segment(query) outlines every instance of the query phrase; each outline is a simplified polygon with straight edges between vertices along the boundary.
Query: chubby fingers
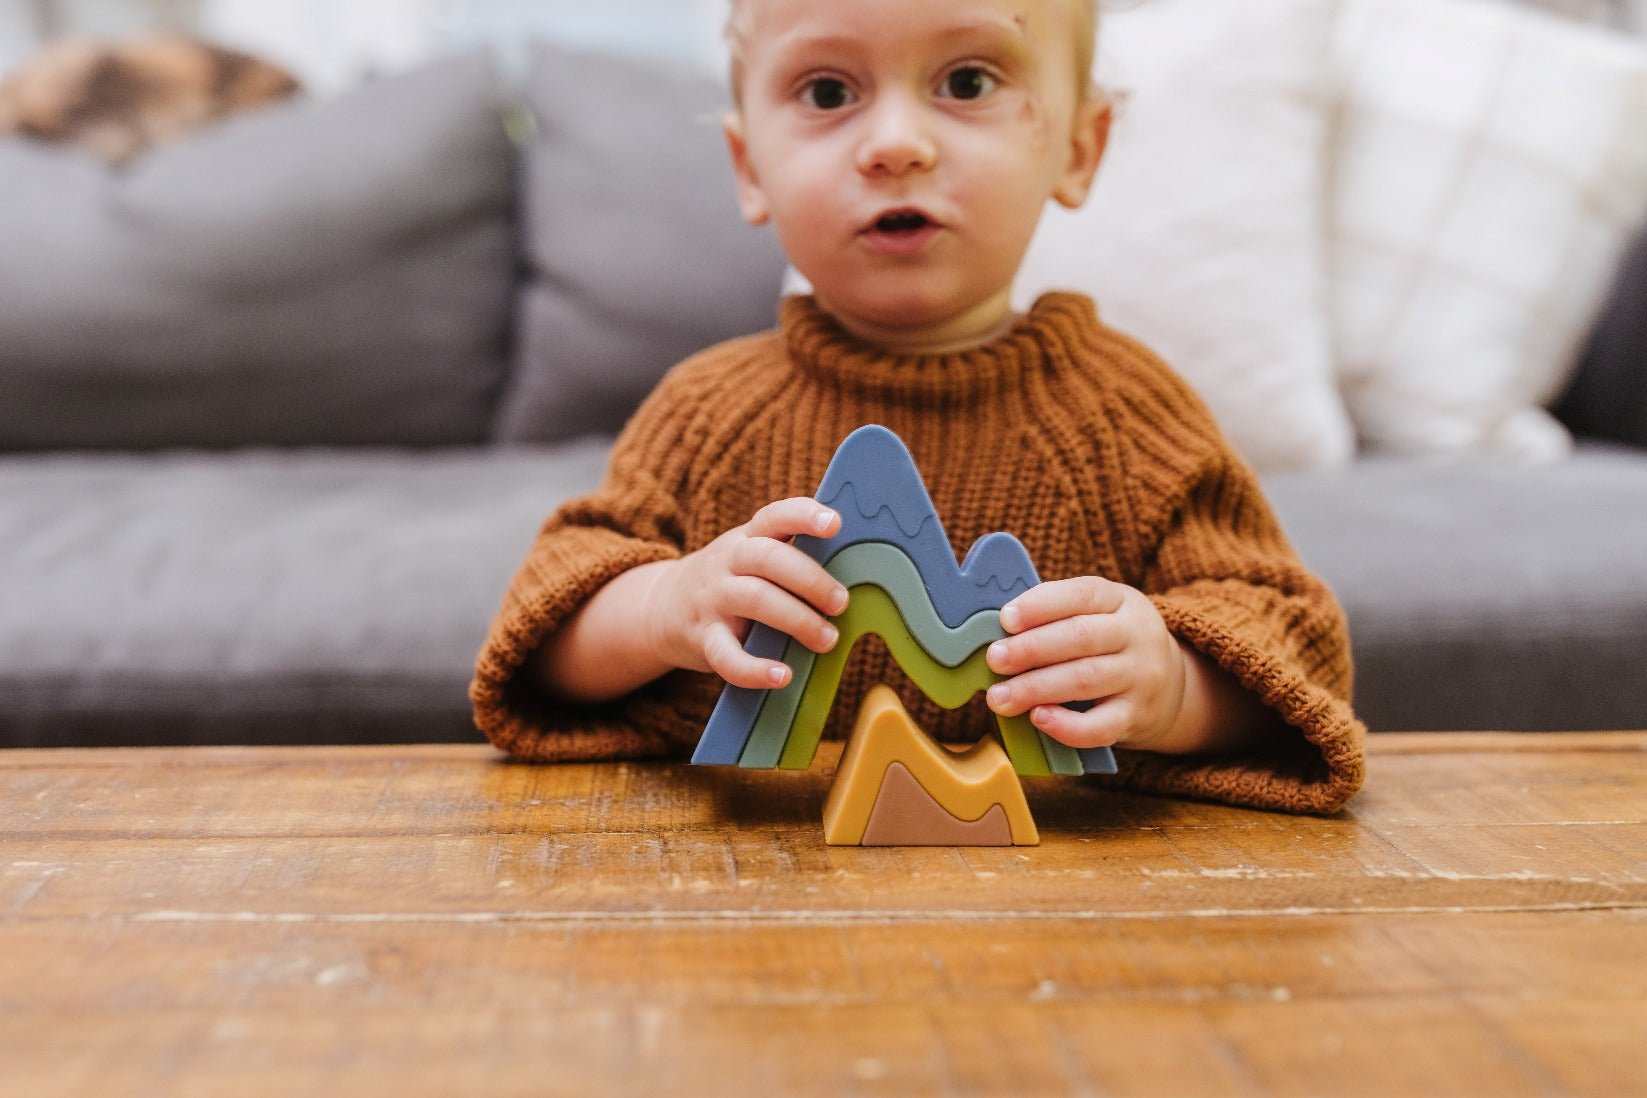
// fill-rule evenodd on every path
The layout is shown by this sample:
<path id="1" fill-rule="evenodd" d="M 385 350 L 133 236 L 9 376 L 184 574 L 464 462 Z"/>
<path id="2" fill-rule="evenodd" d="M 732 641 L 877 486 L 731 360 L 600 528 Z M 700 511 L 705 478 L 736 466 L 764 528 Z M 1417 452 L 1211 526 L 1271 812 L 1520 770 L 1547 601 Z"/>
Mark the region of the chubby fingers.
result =
<path id="1" fill-rule="evenodd" d="M 1128 727 L 1130 703 L 1119 697 L 1135 686 L 1131 660 L 1124 653 L 1130 639 L 1121 611 L 1130 588 L 1100 577 L 1083 576 L 1041 584 L 1008 603 L 1001 613 L 1002 626 L 1009 636 L 989 646 L 986 663 L 997 674 L 1013 676 L 991 686 L 986 699 L 992 710 L 1006 717 L 1028 712 L 1033 723 L 1055 738 L 1076 747 L 1109 745 Z M 1112 698 L 1082 713 L 1064 708 L 1062 703 Z"/>
<path id="2" fill-rule="evenodd" d="M 1129 698 L 1119 697 L 1100 702 L 1083 712 L 1057 705 L 1038 705 L 1031 713 L 1031 719 L 1035 726 L 1055 740 L 1077 749 L 1114 745 L 1127 733 L 1134 719 L 1135 708 Z"/>
<path id="3" fill-rule="evenodd" d="M 734 576 L 758 578 L 796 595 L 826 616 L 843 612 L 848 602 L 848 590 L 821 565 L 792 544 L 767 537 L 757 536 L 743 539 L 732 547 L 730 566 Z M 802 636 L 786 628 L 791 635 Z M 814 625 L 823 624 L 820 618 Z"/>
<path id="4" fill-rule="evenodd" d="M 795 547 L 788 539 L 803 533 L 825 538 L 840 527 L 840 514 L 807 497 L 795 497 L 768 504 L 740 529 L 724 535 L 726 573 L 714 586 L 712 603 L 720 619 L 708 624 L 700 642 L 710 669 L 730 683 L 756 690 L 787 685 L 793 673 L 782 661 L 757 658 L 746 652 L 727 618 L 739 618 L 768 625 L 820 653 L 830 650 L 839 640 L 838 630 L 827 618 L 845 611 L 849 596 L 846 588 L 816 561 Z"/>
<path id="5" fill-rule="evenodd" d="M 1041 583 L 1013 599 L 1002 608 L 1000 616 L 1003 629 L 1010 634 L 1018 634 L 1045 624 L 1078 615 L 1114 613 L 1122 607 L 1129 587 L 1097 576 L 1080 576 Z"/>
<path id="6" fill-rule="evenodd" d="M 1125 690 L 1125 683 L 1118 683 L 1119 654 L 1127 647 L 1130 640 L 1124 615 L 1116 613 L 1124 605 L 1129 587 L 1099 577 L 1087 576 L 1043 583 L 1012 600 L 1001 610 L 1001 624 L 1009 636 L 990 645 L 986 655 L 987 666 L 998 675 L 1016 676 L 992 687 L 988 695 L 990 707 L 1004 715 L 1015 715 L 1039 704 L 1099 698 Z"/>
<path id="7" fill-rule="evenodd" d="M 803 534 L 821 537 L 831 536 L 839 528 L 840 518 L 838 513 L 809 497 L 791 497 L 764 505 L 744 526 L 745 533 L 750 536 L 783 539 Z"/>
<path id="8" fill-rule="evenodd" d="M 702 647 L 709 669 L 730 684 L 751 689 L 770 689 L 785 686 L 793 672 L 783 662 L 758 658 L 745 651 L 742 643 L 729 625 L 722 621 L 715 621 L 706 626 Z"/>
<path id="9" fill-rule="evenodd" d="M 986 653 L 987 666 L 997 674 L 1010 675 L 1057 663 L 1121 651 L 1128 643 L 1127 626 L 1120 616 L 1112 614 L 1081 614 L 1035 627 L 992 643 Z"/>
<path id="10" fill-rule="evenodd" d="M 1136 682 L 1131 660 L 1119 653 L 1076 659 L 1038 668 L 994 684 L 988 689 L 987 700 L 991 709 L 1002 716 L 1015 716 L 1038 707 L 1053 706 L 1067 702 L 1103 699 L 1128 691 Z"/>

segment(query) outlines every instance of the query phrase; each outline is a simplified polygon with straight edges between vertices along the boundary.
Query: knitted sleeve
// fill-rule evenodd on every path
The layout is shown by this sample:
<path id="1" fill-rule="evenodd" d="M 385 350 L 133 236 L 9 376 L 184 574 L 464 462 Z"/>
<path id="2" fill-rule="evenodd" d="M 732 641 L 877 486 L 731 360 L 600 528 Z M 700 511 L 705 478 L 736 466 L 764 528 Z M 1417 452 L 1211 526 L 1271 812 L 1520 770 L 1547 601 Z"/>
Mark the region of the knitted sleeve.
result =
<path id="1" fill-rule="evenodd" d="M 514 756 L 547 760 L 614 759 L 670 754 L 696 740 L 702 720 L 686 720 L 672 701 L 680 672 L 673 672 L 608 704 L 586 705 L 548 696 L 526 670 L 529 655 L 601 587 L 629 568 L 683 555 L 682 501 L 687 491 L 698 393 L 676 372 L 667 377 L 633 416 L 615 442 L 603 482 L 595 492 L 566 502 L 546 520 L 505 594 L 479 652 L 469 692 L 475 723 L 494 745 Z"/>
<path id="2" fill-rule="evenodd" d="M 1329 587 L 1305 568 L 1285 536 L 1251 469 L 1225 441 L 1210 411 L 1185 381 L 1140 344 L 1112 332 L 1106 355 L 1112 387 L 1108 404 L 1126 409 L 1107 425 L 1123 438 L 1121 478 L 1137 536 L 1131 563 L 1133 585 L 1150 597 L 1172 634 L 1208 656 L 1279 715 L 1274 740 L 1266 749 L 1244 755 L 1177 756 L 1118 750 L 1119 773 L 1111 780 L 1130 788 L 1268 809 L 1324 814 L 1336 812 L 1363 784 L 1365 729 L 1351 710 L 1352 666 L 1346 617 Z"/>
<path id="3" fill-rule="evenodd" d="M 1236 677 L 1286 722 L 1270 748 L 1248 756 L 1169 756 L 1129 752 L 1125 783 L 1152 791 L 1201 797 L 1261 808 L 1326 814 L 1337 811 L 1362 784 L 1364 728 L 1350 709 L 1352 670 L 1346 619 L 1330 589 L 1302 565 L 1285 538 L 1249 467 L 1226 451 L 1209 458 L 1183 494 L 1147 566 L 1141 589 L 1149 596 L 1171 631 Z"/>

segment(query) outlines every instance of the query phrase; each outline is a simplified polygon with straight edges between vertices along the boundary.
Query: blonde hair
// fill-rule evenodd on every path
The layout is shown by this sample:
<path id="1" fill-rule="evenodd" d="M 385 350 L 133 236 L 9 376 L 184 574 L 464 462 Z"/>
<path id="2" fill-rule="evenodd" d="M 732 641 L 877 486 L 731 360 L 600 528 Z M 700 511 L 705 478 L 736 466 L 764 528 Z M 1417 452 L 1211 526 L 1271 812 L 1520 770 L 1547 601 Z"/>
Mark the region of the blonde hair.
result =
<path id="1" fill-rule="evenodd" d="M 1098 24 L 1098 11 L 1100 0 L 1062 0 L 1073 6 L 1075 19 L 1076 78 L 1078 99 L 1092 94 L 1095 46 Z M 729 52 L 729 82 L 733 104 L 741 108 L 743 83 L 743 67 L 744 17 L 749 0 L 730 0 L 730 8 L 723 33 Z"/>

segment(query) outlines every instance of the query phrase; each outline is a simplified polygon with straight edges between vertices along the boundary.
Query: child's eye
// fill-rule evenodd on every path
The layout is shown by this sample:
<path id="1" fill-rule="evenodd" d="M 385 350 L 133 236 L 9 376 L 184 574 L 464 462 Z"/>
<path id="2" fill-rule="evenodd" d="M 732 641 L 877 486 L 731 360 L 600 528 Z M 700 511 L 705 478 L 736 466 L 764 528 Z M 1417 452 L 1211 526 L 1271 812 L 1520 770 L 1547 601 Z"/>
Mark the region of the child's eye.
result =
<path id="1" fill-rule="evenodd" d="M 975 66 L 965 66 L 952 71 L 946 76 L 940 86 L 940 97 L 950 97 L 962 100 L 976 99 L 986 94 L 996 86 L 995 77 L 982 68 Z"/>
<path id="2" fill-rule="evenodd" d="M 841 80 L 829 77 L 820 77 L 809 81 L 802 87 L 801 98 L 811 106 L 825 111 L 838 109 L 852 101 L 852 93 Z"/>

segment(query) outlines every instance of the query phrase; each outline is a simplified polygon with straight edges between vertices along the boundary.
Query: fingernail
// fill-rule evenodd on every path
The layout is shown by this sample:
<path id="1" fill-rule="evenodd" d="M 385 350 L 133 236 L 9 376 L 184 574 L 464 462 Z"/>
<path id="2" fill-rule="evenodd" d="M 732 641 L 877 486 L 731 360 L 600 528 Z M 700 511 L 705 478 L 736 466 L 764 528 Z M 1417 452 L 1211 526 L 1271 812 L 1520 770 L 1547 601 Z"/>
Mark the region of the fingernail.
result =
<path id="1" fill-rule="evenodd" d="M 1047 723 L 1049 713 L 1046 707 L 1036 707 L 1031 714 L 1031 721 L 1038 726 Z"/>
<path id="2" fill-rule="evenodd" d="M 1001 609 L 1000 618 L 1002 626 L 1009 631 L 1016 630 L 1019 624 L 1020 612 L 1016 606 L 1010 605 Z"/>
<path id="3" fill-rule="evenodd" d="M 787 667 L 771 667 L 768 673 L 769 680 L 776 685 L 782 685 L 786 678 L 788 673 Z"/>
<path id="4" fill-rule="evenodd" d="M 997 641 L 990 645 L 988 651 L 988 658 L 993 662 L 998 663 L 1004 660 L 1007 654 L 1007 648 L 1003 642 Z"/>
<path id="5" fill-rule="evenodd" d="M 998 706 L 1004 704 L 1010 696 L 1010 687 L 1003 683 L 998 683 L 988 689 L 988 699 L 991 704 Z"/>
<path id="6" fill-rule="evenodd" d="M 837 614 L 843 612 L 847 607 L 849 600 L 849 593 L 846 588 L 840 587 L 834 590 L 831 603 L 833 613 Z"/>
<path id="7" fill-rule="evenodd" d="M 826 625 L 823 631 L 823 638 L 827 646 L 832 648 L 838 640 L 839 636 L 838 630 L 835 627 Z"/>
<path id="8" fill-rule="evenodd" d="M 814 518 L 813 524 L 816 530 L 821 532 L 828 527 L 833 516 L 831 512 L 826 510 L 818 513 Z"/>

